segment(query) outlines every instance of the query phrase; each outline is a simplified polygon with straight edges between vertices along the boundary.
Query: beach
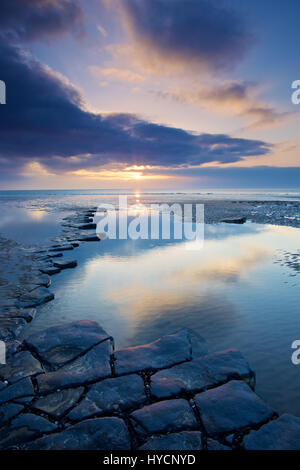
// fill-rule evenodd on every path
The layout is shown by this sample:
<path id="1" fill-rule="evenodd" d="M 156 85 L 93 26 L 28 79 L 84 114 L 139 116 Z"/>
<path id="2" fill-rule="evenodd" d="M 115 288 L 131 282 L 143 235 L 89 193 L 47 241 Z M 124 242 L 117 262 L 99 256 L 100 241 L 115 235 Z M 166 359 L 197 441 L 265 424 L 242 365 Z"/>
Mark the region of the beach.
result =
<path id="1" fill-rule="evenodd" d="M 291 346 L 299 321 L 298 317 L 300 262 L 299 238 L 300 206 L 298 195 L 245 195 L 238 197 L 221 197 L 215 194 L 128 194 L 128 204 L 204 204 L 205 216 L 205 239 L 203 248 L 198 252 L 186 250 L 184 240 L 98 240 L 93 222 L 98 207 L 118 201 L 118 194 L 41 194 L 3 198 L 3 218 L 0 245 L 1 267 L 1 339 L 6 342 L 9 361 L 28 350 L 35 360 L 26 356 L 18 363 L 18 374 L 13 380 L 0 371 L 3 384 L 8 390 L 31 373 L 33 382 L 42 395 L 34 396 L 32 391 L 21 393 L 21 398 L 11 398 L 15 406 L 20 406 L 20 400 L 28 404 L 25 411 L 43 417 L 43 412 L 34 405 L 45 395 L 59 394 L 44 406 L 51 423 L 59 422 L 63 427 L 103 413 L 98 410 L 69 422 L 66 412 L 84 398 L 89 386 L 112 374 L 82 376 L 82 371 L 89 368 L 85 362 L 71 367 L 73 381 L 77 376 L 75 389 L 68 389 L 68 382 L 47 382 L 47 373 L 53 373 L 58 366 L 39 352 L 39 348 L 51 347 L 52 338 L 45 336 L 41 346 L 28 347 L 32 338 L 52 329 L 59 338 L 61 328 L 63 341 L 70 325 L 77 322 L 79 335 L 82 321 L 93 322 L 114 338 L 112 345 L 116 351 L 154 342 L 162 336 L 166 338 L 181 331 L 187 332 L 195 360 L 233 349 L 239 350 L 256 372 L 256 392 L 272 409 L 270 417 L 287 412 L 300 417 L 298 394 L 299 381 L 297 369 L 291 362 Z M 230 358 L 225 355 L 229 370 L 228 375 L 213 386 L 218 386 L 238 377 Z M 202 430 L 201 446 L 228 445 L 223 438 L 214 444 Z M 147 379 L 144 375 L 147 401 L 140 402 L 153 407 L 152 391 L 147 391 Z M 63 406 L 58 420 L 50 409 Z M 158 370 L 153 357 L 145 369 Z M 145 437 L 141 436 L 132 446 L 146 445 Z M 73 392 L 61 397 L 59 390 L 64 387 Z M 192 423 L 183 431 L 199 432 Z M 240 446 L 244 435 L 236 434 L 236 445 Z M 171 365 L 192 359 L 188 354 Z M 16 419 L 13 411 L 5 428 Z M 202 388 L 196 384 L 190 399 Z M 283 372 L 287 378 L 284 388 L 281 379 Z M 25 410 L 17 408 L 17 415 L 23 416 Z M 174 423 L 174 432 L 183 430 Z M 143 374 L 143 365 L 136 371 Z M 137 406 L 128 404 L 129 411 Z M 12 232 L 14 239 L 6 238 Z M 180 401 L 181 394 L 173 396 Z M 114 365 L 114 358 L 107 361 Z M 194 444 L 197 436 L 192 435 Z"/>

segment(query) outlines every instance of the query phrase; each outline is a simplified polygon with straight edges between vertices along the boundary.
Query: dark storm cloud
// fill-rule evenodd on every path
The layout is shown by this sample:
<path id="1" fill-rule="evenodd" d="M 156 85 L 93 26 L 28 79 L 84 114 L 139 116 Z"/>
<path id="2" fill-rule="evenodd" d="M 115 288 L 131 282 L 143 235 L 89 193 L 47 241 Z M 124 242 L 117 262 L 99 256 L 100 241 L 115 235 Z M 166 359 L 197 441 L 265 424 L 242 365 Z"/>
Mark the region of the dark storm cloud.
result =
<path id="1" fill-rule="evenodd" d="M 83 12 L 77 1 L 65 0 L 1 0 L 0 11 L 0 27 L 1 31 L 6 33 L 10 38 L 16 40 L 29 41 L 51 37 L 73 31 L 77 34 L 82 34 L 83 30 Z"/>
<path id="2" fill-rule="evenodd" d="M 94 114 L 84 110 L 81 95 L 68 81 L 45 66 L 18 47 L 7 44 L 0 36 L 0 63 L 1 77 L 7 84 L 7 104 L 0 106 L 0 164 L 3 170 L 13 169 L 14 173 L 28 162 L 38 161 L 50 168 L 60 171 L 98 166 L 111 162 L 121 162 L 127 164 L 143 164 L 167 166 L 196 165 L 213 161 L 224 163 L 238 161 L 245 156 L 267 154 L 270 150 L 270 146 L 262 141 L 232 138 L 227 135 L 201 134 L 190 133 L 183 130 L 151 123 L 129 114 L 118 114 L 108 115 Z"/>
<path id="3" fill-rule="evenodd" d="M 231 69 L 234 64 L 243 57 L 244 53 L 252 42 L 252 35 L 248 32 L 243 19 L 232 10 L 222 6 L 221 0 L 121 0 L 120 4 L 122 8 L 124 24 L 133 41 L 136 58 L 143 61 L 145 67 L 157 69 L 171 66 L 197 66 L 215 71 L 222 69 Z"/>

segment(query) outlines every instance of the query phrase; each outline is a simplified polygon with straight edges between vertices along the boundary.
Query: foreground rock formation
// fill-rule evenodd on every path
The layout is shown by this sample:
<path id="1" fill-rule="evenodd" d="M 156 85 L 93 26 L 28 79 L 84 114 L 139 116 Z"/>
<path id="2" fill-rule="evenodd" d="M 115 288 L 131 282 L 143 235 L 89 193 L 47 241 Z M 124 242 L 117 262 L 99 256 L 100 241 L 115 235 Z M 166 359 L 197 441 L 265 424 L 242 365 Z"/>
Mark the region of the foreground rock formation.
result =
<path id="1" fill-rule="evenodd" d="M 207 450 L 300 448 L 300 419 L 286 415 L 280 417 L 254 393 L 255 374 L 241 354 L 235 350 L 224 351 L 193 359 L 189 336 L 186 330 L 163 337 L 149 344 L 115 351 L 112 337 L 105 332 L 97 322 L 85 320 L 47 329 L 10 348 L 7 364 L 0 367 L 0 449 L 55 449 L 118 450 L 140 449 L 149 450 Z"/>

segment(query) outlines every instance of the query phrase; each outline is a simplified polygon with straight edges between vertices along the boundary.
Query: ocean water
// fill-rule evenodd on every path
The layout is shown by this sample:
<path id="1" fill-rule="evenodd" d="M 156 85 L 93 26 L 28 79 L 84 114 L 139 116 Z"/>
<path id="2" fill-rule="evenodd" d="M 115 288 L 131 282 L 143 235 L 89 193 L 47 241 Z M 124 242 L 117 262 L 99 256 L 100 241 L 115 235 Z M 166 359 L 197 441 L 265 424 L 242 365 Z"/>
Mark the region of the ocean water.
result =
<path id="1" fill-rule="evenodd" d="M 229 348 L 237 348 L 243 353 L 257 373 L 257 393 L 279 412 L 289 412 L 300 416 L 300 367 L 292 363 L 292 341 L 300 339 L 300 275 L 298 265 L 300 256 L 299 229 L 291 227 L 247 223 L 243 225 L 214 224 L 205 226 L 205 239 L 203 248 L 196 251 L 188 251 L 186 242 L 175 240 L 105 240 L 98 243 L 83 244 L 64 257 L 78 260 L 78 267 L 53 276 L 51 289 L 55 294 L 55 300 L 39 308 L 38 315 L 25 331 L 25 336 L 48 327 L 80 319 L 92 319 L 98 321 L 115 339 L 117 348 L 138 345 L 185 328 L 190 332 L 195 356 Z M 100 204 L 104 201 L 112 201 L 117 195 L 74 192 L 58 193 L 44 192 L 25 197 L 20 195 L 0 196 L 2 214 L 19 210 L 19 219 L 8 221 L 0 227 L 0 232 L 21 232 L 25 222 L 29 224 L 25 243 L 34 244 L 45 240 L 45 227 L 51 226 L 51 237 L 59 231 L 62 218 L 73 208 Z M 246 193 L 244 197 L 256 199 L 267 198 L 297 198 L 300 193 L 282 192 L 273 194 Z M 34 226 L 35 240 L 30 239 L 30 224 L 33 218 L 36 222 Z M 190 200 L 193 195 L 185 193 L 181 197 Z M 173 194 L 164 195 L 165 200 L 172 200 Z M 27 214 L 24 221 L 20 214 Z M 215 193 L 206 197 L 216 197 Z"/>

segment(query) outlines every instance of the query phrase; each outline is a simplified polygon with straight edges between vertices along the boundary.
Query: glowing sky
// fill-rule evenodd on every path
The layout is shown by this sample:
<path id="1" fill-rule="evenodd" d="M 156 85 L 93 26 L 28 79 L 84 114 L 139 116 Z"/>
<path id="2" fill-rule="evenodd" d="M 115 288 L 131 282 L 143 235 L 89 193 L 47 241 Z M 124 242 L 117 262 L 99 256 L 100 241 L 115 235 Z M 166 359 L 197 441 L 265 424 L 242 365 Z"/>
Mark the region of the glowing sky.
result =
<path id="1" fill-rule="evenodd" d="M 6 82 L 7 103 L 0 106 L 0 180 L 2 189 L 58 188 L 105 188 L 176 189 L 210 187 L 299 187 L 300 167 L 300 107 L 291 103 L 292 81 L 300 79 L 298 46 L 300 4 L 298 0 L 242 0 L 6 0 L 2 0 L 0 22 L 0 79 Z"/>

